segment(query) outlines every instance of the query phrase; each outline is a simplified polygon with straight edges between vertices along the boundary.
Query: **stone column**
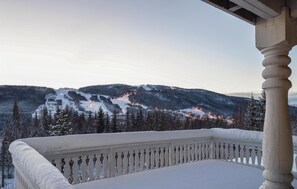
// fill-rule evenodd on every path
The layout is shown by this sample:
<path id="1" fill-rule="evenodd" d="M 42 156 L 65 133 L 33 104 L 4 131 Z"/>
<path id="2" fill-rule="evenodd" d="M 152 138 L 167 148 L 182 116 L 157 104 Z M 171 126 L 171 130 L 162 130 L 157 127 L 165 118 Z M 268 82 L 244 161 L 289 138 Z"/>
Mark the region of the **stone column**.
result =
<path id="1" fill-rule="evenodd" d="M 260 20 L 256 25 L 256 41 L 257 47 L 265 57 L 263 64 L 265 68 L 262 75 L 265 80 L 262 86 L 266 93 L 266 109 L 263 138 L 263 152 L 264 170 L 263 175 L 265 180 L 260 189 L 289 189 L 293 188 L 291 184 L 293 177 L 291 173 L 293 158 L 293 149 L 291 129 L 288 108 L 288 91 L 291 86 L 291 82 L 287 79 L 291 74 L 291 69 L 287 66 L 291 61 L 288 54 L 291 49 L 296 43 L 296 25 L 290 18 L 288 8 L 283 8 L 280 16 L 267 20 Z"/>

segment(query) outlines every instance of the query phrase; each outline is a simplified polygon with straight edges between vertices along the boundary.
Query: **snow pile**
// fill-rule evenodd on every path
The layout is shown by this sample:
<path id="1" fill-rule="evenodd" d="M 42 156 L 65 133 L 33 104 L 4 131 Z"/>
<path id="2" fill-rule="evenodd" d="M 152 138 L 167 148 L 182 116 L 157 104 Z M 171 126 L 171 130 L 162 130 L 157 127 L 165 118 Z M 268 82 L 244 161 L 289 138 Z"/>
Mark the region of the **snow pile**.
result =
<path id="1" fill-rule="evenodd" d="M 22 141 L 15 141 L 10 145 L 9 150 L 14 158 L 14 164 L 19 167 L 21 167 L 22 173 L 20 174 L 26 174 L 28 178 L 30 178 L 34 188 L 37 187 L 41 189 L 74 189 L 74 188 L 60 172 L 57 168 L 54 167 L 51 163 L 35 150 Z"/>

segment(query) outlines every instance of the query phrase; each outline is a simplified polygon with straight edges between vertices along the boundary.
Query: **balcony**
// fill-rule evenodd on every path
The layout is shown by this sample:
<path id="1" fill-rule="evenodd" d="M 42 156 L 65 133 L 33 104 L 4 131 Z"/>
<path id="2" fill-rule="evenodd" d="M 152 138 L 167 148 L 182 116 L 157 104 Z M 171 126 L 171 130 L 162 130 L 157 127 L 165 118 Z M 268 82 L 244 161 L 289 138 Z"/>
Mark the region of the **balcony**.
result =
<path id="1" fill-rule="evenodd" d="M 241 188 L 254 188 L 261 185 L 264 180 L 262 176 L 263 163 L 262 152 L 262 132 L 244 131 L 236 129 L 204 129 L 202 130 L 168 131 L 160 132 L 140 132 L 105 134 L 73 135 L 58 137 L 30 138 L 16 141 L 9 145 L 15 167 L 15 188 L 20 189 L 26 188 L 43 189 L 61 189 L 110 188 L 157 188 L 161 189 L 170 188 L 197 188 L 197 185 L 207 188 Z M 293 175 L 297 178 L 296 162 L 297 158 L 294 158 Z M 297 145 L 294 145 L 294 157 L 297 157 Z M 295 179 L 292 185 L 297 186 Z"/>

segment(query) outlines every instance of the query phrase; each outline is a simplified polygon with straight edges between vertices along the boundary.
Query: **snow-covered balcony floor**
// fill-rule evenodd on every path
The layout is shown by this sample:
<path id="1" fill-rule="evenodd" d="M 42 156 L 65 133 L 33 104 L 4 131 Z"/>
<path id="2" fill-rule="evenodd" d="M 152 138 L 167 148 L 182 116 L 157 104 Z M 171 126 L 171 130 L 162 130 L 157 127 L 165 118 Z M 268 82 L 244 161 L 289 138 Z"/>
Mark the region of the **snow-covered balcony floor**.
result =
<path id="1" fill-rule="evenodd" d="M 230 162 L 218 160 L 206 160 L 197 162 L 183 164 L 164 168 L 156 169 L 110 178 L 75 185 L 77 189 L 96 189 L 100 188 L 109 189 L 172 189 L 195 189 L 199 188 L 204 189 L 239 189 L 237 188 L 246 189 L 259 188 L 263 181 L 262 170 L 257 168 L 242 165 Z M 297 187 L 297 182 L 295 179 L 293 184 L 296 189 Z"/>

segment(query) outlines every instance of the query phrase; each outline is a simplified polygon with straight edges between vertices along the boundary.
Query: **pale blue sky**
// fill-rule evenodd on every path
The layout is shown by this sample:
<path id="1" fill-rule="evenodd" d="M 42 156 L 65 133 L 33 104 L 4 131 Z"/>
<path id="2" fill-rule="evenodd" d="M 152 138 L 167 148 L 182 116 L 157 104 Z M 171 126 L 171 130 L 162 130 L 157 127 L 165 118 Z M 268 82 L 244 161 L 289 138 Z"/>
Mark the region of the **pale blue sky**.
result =
<path id="1" fill-rule="evenodd" d="M 9 1 L 0 1 L 0 85 L 13 84 L 47 86 L 55 88 L 64 87 L 71 87 L 76 88 L 89 85 L 117 83 L 122 83 L 135 85 L 144 84 L 159 84 L 191 88 L 202 88 L 223 93 L 260 91 L 263 80 L 261 76 L 262 68 L 262 56 L 255 46 L 253 26 L 212 7 L 198 0 L 55 0 L 13 0 Z M 297 69 L 296 61 L 291 64 L 293 72 Z M 294 86 L 295 73 L 291 78 Z M 293 86 L 292 91 L 296 91 L 297 87 Z M 297 60 L 296 55 L 291 58 Z M 290 53 L 297 54 L 295 50 Z"/>

